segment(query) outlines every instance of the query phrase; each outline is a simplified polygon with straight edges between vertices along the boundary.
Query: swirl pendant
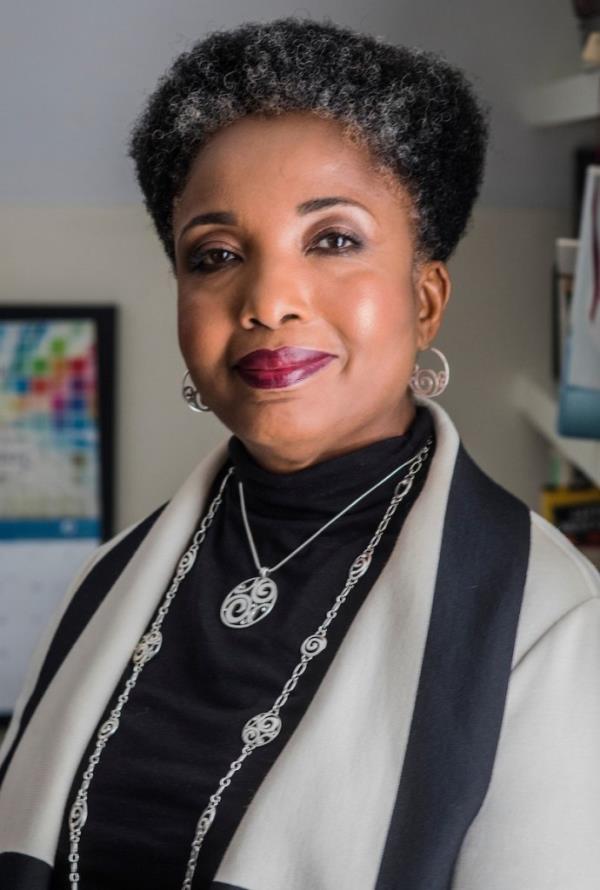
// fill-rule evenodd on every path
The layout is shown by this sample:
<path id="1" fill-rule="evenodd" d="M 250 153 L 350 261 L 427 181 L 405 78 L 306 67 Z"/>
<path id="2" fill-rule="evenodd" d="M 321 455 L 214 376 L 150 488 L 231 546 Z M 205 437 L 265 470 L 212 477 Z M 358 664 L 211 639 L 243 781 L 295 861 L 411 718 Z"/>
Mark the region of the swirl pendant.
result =
<path id="1" fill-rule="evenodd" d="M 220 611 L 221 621 L 230 628 L 248 627 L 257 623 L 271 612 L 277 600 L 278 592 L 277 586 L 273 580 L 267 576 L 269 569 L 262 567 L 258 576 L 245 579 L 229 592 L 222 603 Z"/>
<path id="2" fill-rule="evenodd" d="M 336 521 L 372 492 L 410 463 L 409 459 L 398 466 L 348 504 L 282 560 L 270 567 L 262 566 L 249 524 L 242 481 L 238 481 L 241 513 L 248 542 L 256 568 L 259 574 L 242 581 L 228 593 L 222 602 L 220 610 L 220 619 L 226 627 L 237 629 L 252 626 L 270 614 L 277 600 L 278 592 L 277 586 L 270 576 L 305 548 Z M 360 572 L 366 571 L 367 565 Z"/>

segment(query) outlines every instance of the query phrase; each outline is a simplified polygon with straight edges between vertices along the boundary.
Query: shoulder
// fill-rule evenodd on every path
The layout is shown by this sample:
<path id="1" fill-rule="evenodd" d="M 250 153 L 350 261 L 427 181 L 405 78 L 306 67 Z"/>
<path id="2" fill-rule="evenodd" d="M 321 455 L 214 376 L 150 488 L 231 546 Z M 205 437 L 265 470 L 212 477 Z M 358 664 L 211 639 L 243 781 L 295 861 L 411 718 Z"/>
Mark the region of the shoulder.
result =
<path id="1" fill-rule="evenodd" d="M 593 613 L 600 609 L 600 574 L 588 558 L 584 556 L 562 532 L 485 472 L 465 450 L 461 443 L 457 455 L 455 474 L 456 487 L 468 507 L 469 521 L 472 513 L 478 514 L 478 522 L 486 528 L 485 538 L 489 554 L 495 553 L 515 564 L 519 562 L 524 570 L 523 593 L 514 656 L 514 664 L 551 628 L 578 608 Z"/>
<path id="2" fill-rule="evenodd" d="M 6 755 L 13 745 L 18 733 L 22 733 L 34 711 L 72 647 L 110 590 L 117 577 L 165 508 L 165 503 L 143 518 L 127 527 L 96 548 L 73 578 L 39 640 L 35 650 L 29 661 L 27 672 L 14 708 L 13 717 L 0 751 L 0 779 Z"/>
<path id="3" fill-rule="evenodd" d="M 129 560 L 144 538 L 148 533 L 168 503 L 167 501 L 149 514 L 131 524 L 98 546 L 83 564 L 66 591 L 59 611 L 63 613 L 69 603 L 79 592 L 90 577 L 100 573 L 104 574 L 109 569 L 120 571 Z M 110 570 L 109 576 L 113 575 Z"/>
<path id="4" fill-rule="evenodd" d="M 168 502 L 165 502 L 146 516 L 130 525 L 99 546 L 82 567 L 79 573 L 73 580 L 65 595 L 60 612 L 66 613 L 70 610 L 79 610 L 83 607 L 85 614 L 85 620 L 89 619 L 101 602 L 166 507 Z"/>
<path id="5" fill-rule="evenodd" d="M 565 535 L 535 511 L 530 510 L 530 548 L 526 579 L 513 661 L 513 667 L 520 663 L 526 654 L 550 631 L 559 631 L 577 619 L 584 622 L 591 616 L 600 615 L 600 574 L 590 561 L 571 542 Z"/>
<path id="6" fill-rule="evenodd" d="M 66 620 L 71 626 L 73 622 L 73 616 L 83 605 L 87 620 L 91 616 L 143 539 L 148 533 L 166 506 L 166 502 L 141 519 L 131 524 L 98 546 L 81 566 L 69 585 L 45 632 L 40 649 L 46 649 Z M 79 626 L 82 621 L 76 621 Z"/>

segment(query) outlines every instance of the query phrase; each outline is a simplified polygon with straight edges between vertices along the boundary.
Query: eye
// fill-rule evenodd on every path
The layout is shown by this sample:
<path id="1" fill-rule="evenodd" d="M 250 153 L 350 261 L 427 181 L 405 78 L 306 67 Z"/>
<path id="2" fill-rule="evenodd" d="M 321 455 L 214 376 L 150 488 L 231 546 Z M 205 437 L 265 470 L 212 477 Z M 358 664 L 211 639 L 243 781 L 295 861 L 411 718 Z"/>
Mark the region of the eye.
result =
<path id="1" fill-rule="evenodd" d="M 187 267 L 189 272 L 197 272 L 203 274 L 209 274 L 231 263 L 231 259 L 219 263 L 218 259 L 219 255 L 227 255 L 236 259 L 237 255 L 225 248 L 220 248 L 214 247 L 206 250 L 197 250 L 192 252 L 187 259 Z"/>
<path id="2" fill-rule="evenodd" d="M 225 248 L 214 247 L 203 250 L 201 249 L 193 250 L 188 257 L 186 263 L 188 272 L 200 274 L 210 274 L 218 271 L 239 258 L 236 254 Z M 340 229 L 331 229 L 320 233 L 313 243 L 315 249 L 320 252 L 331 253 L 346 253 L 350 251 L 359 249 L 362 245 L 362 240 Z M 329 241 L 330 247 L 315 247 L 325 241 Z"/>
<path id="3" fill-rule="evenodd" d="M 338 229 L 331 229 L 319 234 L 314 244 L 319 244 L 324 241 L 334 242 L 336 246 L 328 248 L 324 248 L 325 252 L 331 252 L 344 253 L 362 246 L 362 242 L 355 236 Z M 340 244 L 340 240 L 348 243 L 345 246 Z M 323 248 L 316 248 L 321 252 Z"/>

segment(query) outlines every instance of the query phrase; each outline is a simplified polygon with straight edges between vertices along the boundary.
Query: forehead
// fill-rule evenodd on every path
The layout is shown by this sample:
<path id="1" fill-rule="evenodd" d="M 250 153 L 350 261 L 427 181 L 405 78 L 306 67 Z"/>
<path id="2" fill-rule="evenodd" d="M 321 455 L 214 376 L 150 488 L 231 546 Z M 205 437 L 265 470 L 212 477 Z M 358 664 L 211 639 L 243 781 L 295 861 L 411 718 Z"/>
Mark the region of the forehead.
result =
<path id="1" fill-rule="evenodd" d="M 221 129 L 211 137 L 199 152 L 191 167 L 185 187 L 174 207 L 174 218 L 179 219 L 193 207 L 223 202 L 243 208 L 244 203 L 294 206 L 308 197 L 323 194 L 342 194 L 369 204 L 381 214 L 387 210 L 396 212 L 407 204 L 407 195 L 393 175 L 378 168 L 375 159 L 363 142 L 346 132 L 340 120 L 322 118 L 307 112 L 287 112 L 279 115 L 248 115 Z"/>

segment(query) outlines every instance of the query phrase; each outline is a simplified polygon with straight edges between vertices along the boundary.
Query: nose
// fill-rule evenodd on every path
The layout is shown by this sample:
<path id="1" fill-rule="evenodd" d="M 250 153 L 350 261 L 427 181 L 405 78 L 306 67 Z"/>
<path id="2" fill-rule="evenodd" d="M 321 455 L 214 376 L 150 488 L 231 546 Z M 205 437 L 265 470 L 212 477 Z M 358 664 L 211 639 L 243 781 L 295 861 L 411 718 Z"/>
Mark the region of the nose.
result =
<path id="1" fill-rule="evenodd" d="M 289 263 L 280 261 L 267 263 L 263 262 L 253 270 L 252 275 L 245 279 L 239 305 L 239 322 L 243 328 L 265 327 L 271 329 L 276 329 L 290 321 L 307 322 L 312 316 L 311 302 L 308 283 L 302 280 L 298 272 L 292 269 Z"/>

